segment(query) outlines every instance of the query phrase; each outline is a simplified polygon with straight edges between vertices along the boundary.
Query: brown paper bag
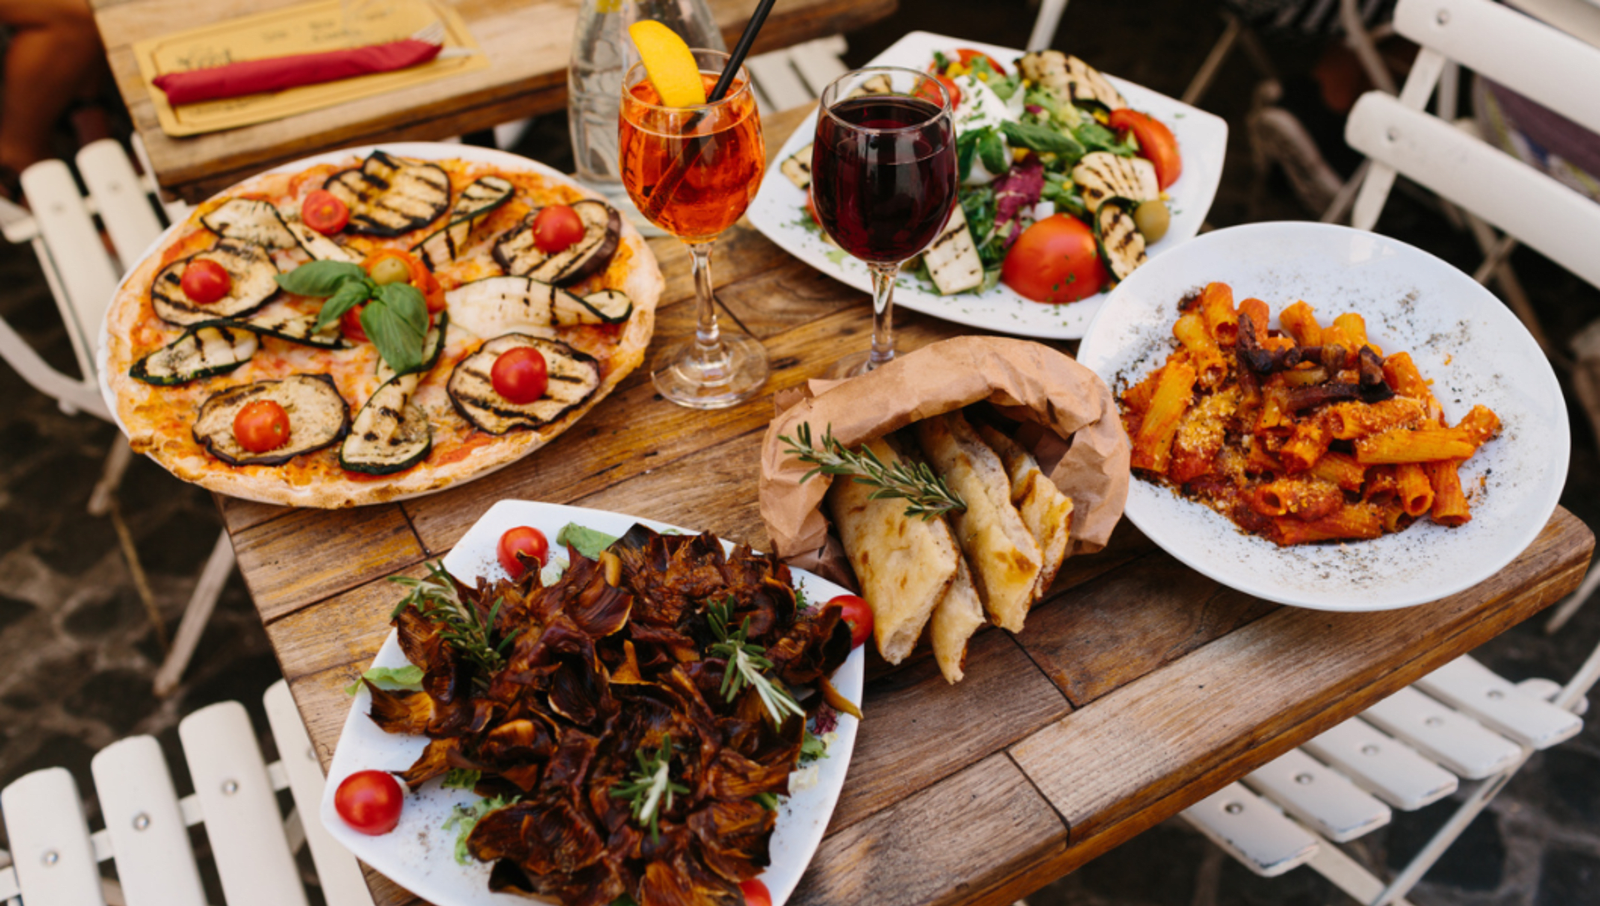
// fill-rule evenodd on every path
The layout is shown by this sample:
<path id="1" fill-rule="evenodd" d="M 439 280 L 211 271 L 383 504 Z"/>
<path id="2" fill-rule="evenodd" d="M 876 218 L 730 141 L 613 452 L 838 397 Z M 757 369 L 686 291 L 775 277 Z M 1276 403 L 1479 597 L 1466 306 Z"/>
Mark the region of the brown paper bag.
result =
<path id="1" fill-rule="evenodd" d="M 800 480 L 810 468 L 787 454 L 779 436 L 793 436 L 797 426 L 807 422 L 816 443 L 828 431 L 849 448 L 921 420 L 985 400 L 1003 409 L 1009 416 L 1039 425 L 1046 438 L 1037 451 L 1054 484 L 1073 499 L 1072 552 L 1089 553 L 1103 548 L 1122 513 L 1129 487 L 1129 445 L 1112 392 L 1098 376 L 1065 354 L 1035 342 L 1000 337 L 964 336 L 935 343 L 904 355 L 868 375 L 842 382 L 814 382 L 810 388 L 779 395 L 778 412 L 764 436 L 759 487 L 760 511 L 777 555 L 800 566 L 836 576 L 839 557 L 823 552 L 829 527 L 821 505 L 831 477 L 818 474 L 802 485 Z M 1050 446 L 1059 451 L 1063 444 L 1070 444 L 1052 467 Z"/>

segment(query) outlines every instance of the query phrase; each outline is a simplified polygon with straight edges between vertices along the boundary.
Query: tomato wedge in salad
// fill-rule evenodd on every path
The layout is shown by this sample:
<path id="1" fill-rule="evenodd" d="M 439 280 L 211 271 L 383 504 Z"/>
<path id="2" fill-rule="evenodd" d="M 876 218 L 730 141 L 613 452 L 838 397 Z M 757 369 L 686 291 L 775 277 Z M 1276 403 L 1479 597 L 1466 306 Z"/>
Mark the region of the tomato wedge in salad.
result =
<path id="1" fill-rule="evenodd" d="M 1112 128 L 1133 134 L 1139 143 L 1140 154 L 1154 165 L 1159 186 L 1163 191 L 1178 180 L 1182 173 L 1182 163 L 1175 136 L 1165 124 L 1147 115 L 1128 108 L 1124 108 L 1110 112 L 1108 123 Z"/>

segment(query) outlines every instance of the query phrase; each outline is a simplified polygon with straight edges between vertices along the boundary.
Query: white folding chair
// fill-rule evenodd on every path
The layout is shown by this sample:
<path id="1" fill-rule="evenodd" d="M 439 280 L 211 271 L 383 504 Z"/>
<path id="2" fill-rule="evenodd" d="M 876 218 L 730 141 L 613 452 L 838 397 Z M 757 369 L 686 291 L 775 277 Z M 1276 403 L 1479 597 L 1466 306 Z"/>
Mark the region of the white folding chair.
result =
<path id="1" fill-rule="evenodd" d="M 0 869 L 0 902 L 12 906 L 205 906 L 206 900 L 188 829 L 203 824 L 227 906 L 306 906 L 308 898 L 292 851 L 308 844 L 324 900 L 331 906 L 373 906 L 357 860 L 328 834 L 318 821 L 324 778 L 285 682 L 279 680 L 265 695 L 265 705 L 281 761 L 265 765 L 245 709 L 237 702 L 223 702 L 193 713 L 179 724 L 179 735 L 196 793 L 179 800 L 159 744 L 150 736 L 121 740 L 94 756 L 91 767 L 105 829 L 90 833 L 72 775 L 60 767 L 28 773 L 0 791 L 0 810 L 12 848 L 11 865 Z M 280 812 L 276 793 L 288 788 L 294 804 L 287 818 Z M 101 877 L 102 862 L 115 863 L 116 881 Z"/>
<path id="2" fill-rule="evenodd" d="M 848 48 L 843 35 L 834 35 L 748 58 L 746 62 L 755 90 L 759 111 L 764 116 L 816 101 L 825 87 L 848 70 L 841 58 Z"/>
<path id="3" fill-rule="evenodd" d="M 1401 0 L 1394 17 L 1396 31 L 1422 47 L 1398 99 L 1371 91 L 1358 101 L 1346 125 L 1346 140 L 1370 160 L 1352 211 L 1352 224 L 1362 229 L 1374 227 L 1398 173 L 1463 210 L 1488 255 L 1474 276 L 1481 281 L 1503 268 L 1506 255 L 1518 241 L 1600 288 L 1600 256 L 1595 256 L 1593 237 L 1600 234 L 1600 205 L 1449 122 L 1424 112 L 1428 99 L 1447 68 L 1455 64 L 1477 72 L 1599 134 L 1600 98 L 1593 89 L 1600 81 L 1600 47 L 1489 0 Z M 1591 570 L 1579 590 L 1555 609 L 1547 629 L 1559 628 L 1600 583 L 1600 570 Z M 1538 339 L 1544 335 L 1530 306 L 1519 293 L 1506 292 L 1507 300 Z M 1563 359 L 1546 343 L 1541 343 L 1554 359 Z M 1556 0 L 1543 0 L 1551 10 Z"/>
<path id="4" fill-rule="evenodd" d="M 122 272 L 154 242 L 163 228 L 151 204 L 154 182 L 140 179 L 120 145 L 109 139 L 88 144 L 75 158 L 90 195 L 81 196 L 71 171 L 63 161 L 49 160 L 30 166 L 20 177 L 32 213 L 8 202 L 0 205 L 0 227 L 8 240 L 33 246 L 71 341 L 80 376 L 65 375 L 48 364 L 10 325 L 0 318 L 0 354 L 31 386 L 56 399 L 65 413 L 85 412 L 112 420 L 98 387 L 96 352 L 100 326 Z M 171 692 L 190 659 L 235 561 L 226 532 L 220 535 L 202 571 L 153 685 L 160 696 Z M 105 470 L 89 502 L 90 513 L 113 518 L 135 583 L 160 632 L 160 622 L 130 538 L 114 505 L 113 493 L 132 456 L 125 439 L 119 434 L 108 455 Z M 117 251 L 114 256 L 105 249 L 96 218 Z M 168 209 L 181 214 L 181 206 Z"/>

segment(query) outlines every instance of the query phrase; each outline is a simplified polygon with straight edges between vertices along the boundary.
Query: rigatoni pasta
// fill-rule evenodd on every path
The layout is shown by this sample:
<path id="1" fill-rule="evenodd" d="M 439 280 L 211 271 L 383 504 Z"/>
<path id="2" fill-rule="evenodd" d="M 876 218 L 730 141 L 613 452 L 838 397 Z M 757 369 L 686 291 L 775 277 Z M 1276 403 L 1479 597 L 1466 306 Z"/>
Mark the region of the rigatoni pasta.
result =
<path id="1" fill-rule="evenodd" d="M 1274 330 L 1268 303 L 1250 297 L 1235 305 L 1228 285 L 1215 282 L 1182 303 L 1173 331 L 1178 345 L 1163 364 L 1120 395 L 1125 427 L 1133 441 L 1132 464 L 1137 473 L 1218 510 L 1244 529 L 1282 545 L 1375 538 L 1425 518 L 1452 528 L 1470 520 L 1469 497 L 1460 480 L 1459 466 L 1499 432 L 1499 420 L 1490 409 L 1477 405 L 1455 425 L 1447 424 L 1438 400 L 1406 351 L 1386 355 L 1369 337 L 1366 321 L 1353 311 L 1320 323 L 1311 304 L 1299 299 L 1285 307 Z"/>

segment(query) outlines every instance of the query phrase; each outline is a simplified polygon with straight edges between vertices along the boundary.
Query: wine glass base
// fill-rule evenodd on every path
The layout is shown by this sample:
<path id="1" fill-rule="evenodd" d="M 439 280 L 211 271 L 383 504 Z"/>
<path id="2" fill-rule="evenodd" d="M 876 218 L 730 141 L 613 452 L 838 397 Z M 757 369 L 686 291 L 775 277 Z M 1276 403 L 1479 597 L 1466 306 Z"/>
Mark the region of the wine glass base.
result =
<path id="1" fill-rule="evenodd" d="M 725 329 L 720 334 L 726 356 L 708 364 L 700 360 L 698 343 L 693 340 L 670 347 L 658 356 L 653 366 L 652 377 L 658 392 L 669 401 L 682 406 L 699 409 L 725 408 L 749 399 L 762 389 L 769 375 L 768 355 L 760 341 L 746 334 Z"/>
<path id="2" fill-rule="evenodd" d="M 871 356 L 870 350 L 849 355 L 839 360 L 827 369 L 824 377 L 833 380 L 842 380 L 856 377 L 866 374 L 873 369 L 869 367 Z"/>

